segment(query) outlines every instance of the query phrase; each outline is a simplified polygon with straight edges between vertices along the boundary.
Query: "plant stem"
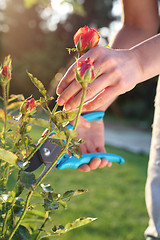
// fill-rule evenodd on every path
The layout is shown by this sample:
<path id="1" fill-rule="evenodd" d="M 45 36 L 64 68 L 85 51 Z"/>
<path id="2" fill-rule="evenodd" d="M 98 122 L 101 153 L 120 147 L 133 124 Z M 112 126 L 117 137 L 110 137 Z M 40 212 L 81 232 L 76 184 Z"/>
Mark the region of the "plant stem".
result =
<path id="1" fill-rule="evenodd" d="M 8 218 L 9 212 L 9 210 L 8 210 L 5 216 L 5 219 L 2 230 L 2 236 L 4 237 L 6 230 L 6 226 Z"/>
<path id="2" fill-rule="evenodd" d="M 4 123 L 4 148 L 6 148 L 6 136 L 7 122 L 7 102 L 6 87 L 6 83 L 2 84 L 2 89 L 3 97 L 4 111 L 5 116 Z"/>
<path id="3" fill-rule="evenodd" d="M 52 115 L 55 113 L 59 105 L 57 104 L 59 103 L 56 103 L 52 111 Z"/>
<path id="4" fill-rule="evenodd" d="M 25 216 L 26 212 L 27 212 L 30 200 L 31 197 L 33 193 L 33 191 L 30 191 L 28 194 L 26 201 L 25 207 L 23 212 L 21 216 L 17 222 L 10 236 L 9 236 L 8 240 L 11 240 L 13 236 L 18 228 L 22 221 Z"/>
<path id="5" fill-rule="evenodd" d="M 82 96 L 81 101 L 78 112 L 76 119 L 75 125 L 74 126 L 74 130 L 76 130 L 78 125 L 78 123 L 82 110 L 85 98 L 87 89 L 87 87 L 82 87 Z"/>
<path id="6" fill-rule="evenodd" d="M 36 236 L 35 239 L 36 240 L 37 240 L 41 232 L 49 218 L 49 213 L 47 210 L 46 215 L 44 221 L 39 229 L 39 231 Z"/>

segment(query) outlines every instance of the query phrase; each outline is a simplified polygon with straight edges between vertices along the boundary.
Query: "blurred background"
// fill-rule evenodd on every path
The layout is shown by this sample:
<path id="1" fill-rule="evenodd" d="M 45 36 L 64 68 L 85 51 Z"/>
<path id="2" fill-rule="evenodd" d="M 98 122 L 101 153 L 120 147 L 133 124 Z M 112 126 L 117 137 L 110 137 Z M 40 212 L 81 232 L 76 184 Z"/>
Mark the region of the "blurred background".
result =
<path id="1" fill-rule="evenodd" d="M 59 81 L 65 72 L 67 68 L 74 60 L 74 54 L 69 55 L 66 49 L 74 47 L 73 40 L 73 36 L 79 27 L 86 25 L 90 27 L 94 27 L 99 30 L 101 37 L 100 45 L 107 45 L 121 25 L 120 19 L 121 11 L 121 7 L 119 1 L 115 0 L 106 0 L 102 1 L 96 0 L 51 0 L 0 0 L 0 61 L 2 62 L 5 56 L 10 54 L 13 60 L 13 78 L 11 86 L 11 93 L 22 93 L 27 97 L 33 94 L 37 98 L 39 93 L 33 86 L 28 77 L 26 71 L 30 72 L 44 83 L 45 87 L 48 89 L 48 93 L 55 96 L 55 89 Z M 134 90 L 118 98 L 110 108 L 110 115 L 120 119 L 127 119 L 140 122 L 145 126 L 150 126 L 153 114 L 153 106 L 157 77 L 153 81 L 148 81 L 142 85 L 138 85 Z"/>
<path id="2" fill-rule="evenodd" d="M 22 93 L 27 97 L 33 94 L 34 98 L 38 97 L 38 92 L 31 82 L 26 72 L 27 70 L 42 81 L 48 91 L 48 94 L 56 96 L 55 90 L 58 83 L 67 69 L 74 60 L 74 52 L 70 56 L 65 48 L 74 48 L 73 36 L 78 29 L 85 25 L 98 29 L 101 36 L 101 45 L 107 45 L 121 26 L 120 18 L 121 12 L 119 1 L 115 0 L 21 0 L 0 0 L 0 62 L 3 62 L 4 57 L 10 54 L 13 60 L 13 78 L 11 82 L 11 93 L 17 94 Z M 56 239 L 68 240 L 72 239 L 79 240 L 83 239 L 92 240 L 144 240 L 143 233 L 147 226 L 148 218 L 145 206 L 144 193 L 144 187 L 147 173 L 148 155 L 142 153 L 141 149 L 138 153 L 130 152 L 130 148 L 125 151 L 108 141 L 113 139 L 130 146 L 145 144 L 141 131 L 139 135 L 134 129 L 128 131 L 123 129 L 123 134 L 127 132 L 128 136 L 117 138 L 116 134 L 121 132 L 114 125 L 112 129 L 110 125 L 107 130 L 107 145 L 107 151 L 123 156 L 126 162 L 123 166 L 113 164 L 112 168 L 98 169 L 89 173 L 82 173 L 72 170 L 55 171 L 54 174 L 48 176 L 49 183 L 54 186 L 54 190 L 61 193 L 67 190 L 86 188 L 90 190 L 87 195 L 81 196 L 72 201 L 67 211 L 54 212 L 55 216 L 55 223 L 51 223 L 49 227 L 53 224 L 65 224 L 83 216 L 98 217 L 97 221 L 83 228 L 76 230 Z M 157 77 L 144 83 L 139 85 L 132 91 L 119 97 L 110 107 L 106 116 L 107 119 L 114 121 L 126 123 L 133 123 L 146 129 L 151 129 L 151 125 L 153 116 L 154 98 L 156 87 Z M 136 136 L 134 143 L 130 143 L 130 138 Z M 37 138 L 38 129 L 33 136 Z M 109 135 L 110 128 L 113 134 Z M 149 148 L 147 144 L 147 152 Z M 11 180 L 9 184 L 13 184 Z"/>

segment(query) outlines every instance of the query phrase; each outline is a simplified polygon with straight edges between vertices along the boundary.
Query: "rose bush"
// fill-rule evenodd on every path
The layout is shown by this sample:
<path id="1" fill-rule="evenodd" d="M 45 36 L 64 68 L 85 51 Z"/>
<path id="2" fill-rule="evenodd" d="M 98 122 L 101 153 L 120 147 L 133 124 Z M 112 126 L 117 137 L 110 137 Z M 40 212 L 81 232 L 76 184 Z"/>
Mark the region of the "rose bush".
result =
<path id="1" fill-rule="evenodd" d="M 23 95 L 9 95 L 9 89 L 11 77 L 11 58 L 7 57 L 4 62 L 1 71 L 0 83 L 2 88 L 3 109 L 0 109 L 0 121 L 3 126 L 0 135 L 0 193 L 0 239 L 5 240 L 25 240 L 23 239 L 32 240 L 45 239 L 66 233 L 66 232 L 95 220 L 94 218 L 81 218 L 69 224 L 57 226 L 52 225 L 50 231 L 44 229 L 49 219 L 53 222 L 52 213 L 61 206 L 66 209 L 68 201 L 74 196 L 86 192 L 85 190 L 69 190 L 62 194 L 55 193 L 51 185 L 42 183 L 42 182 L 61 156 L 69 150 L 74 154 L 78 155 L 77 142 L 81 142 L 76 138 L 76 128 L 74 130 L 67 130 L 65 126 L 66 123 L 74 119 L 76 115 L 76 111 L 67 112 L 63 111 L 57 111 L 57 103 L 52 111 L 51 111 L 48 105 L 49 101 L 54 98 L 47 96 L 47 91 L 41 82 L 36 78 L 32 74 L 28 73 L 31 80 L 38 89 L 42 96 L 37 101 L 33 98 L 25 99 Z M 53 125 L 54 127 L 54 134 L 52 136 L 52 143 L 61 145 L 62 149 L 60 153 L 55 161 L 44 175 L 37 181 L 34 173 L 27 172 L 25 171 L 31 158 L 53 131 Z M 32 140 L 31 131 L 34 126 L 40 126 L 45 129 L 47 129 L 38 143 L 38 145 Z M 8 178 L 16 168 L 18 171 L 17 179 L 13 184 L 14 186 L 10 191 L 7 186 Z M 41 107 L 44 111 L 46 117 L 45 119 L 37 118 L 33 114 Z"/>
<path id="2" fill-rule="evenodd" d="M 37 101 L 32 97 L 25 99 L 23 95 L 10 95 L 9 91 L 11 76 L 11 59 L 9 55 L 4 61 L 0 70 L 0 83 L 2 90 L 2 95 L 1 99 L 4 107 L 0 109 L 0 122 L 2 125 L 2 130 L 0 133 L 0 219 L 0 239 L 5 240 L 29 240 L 48 239 L 54 236 L 63 234 L 75 228 L 93 221 L 96 218 L 81 218 L 64 226 L 51 226 L 50 232 L 45 230 L 46 224 L 49 219 L 53 221 L 51 213 L 58 209 L 61 206 L 65 208 L 72 197 L 86 192 L 86 190 L 69 190 L 62 194 L 55 193 L 51 185 L 42 182 L 62 156 L 69 151 L 74 155 L 81 156 L 78 146 L 82 141 L 76 137 L 77 135 L 76 131 L 83 104 L 86 91 L 89 82 L 93 81 L 97 76 L 94 72 L 93 63 L 88 59 L 77 63 L 77 80 L 82 84 L 83 92 L 81 103 L 78 110 L 70 111 L 57 111 L 58 105 L 57 103 L 51 111 L 48 104 L 54 98 L 48 96 L 45 88 L 41 81 L 28 72 L 28 75 L 32 82 L 39 90 L 41 96 Z M 53 144 L 57 144 L 61 146 L 61 151 L 55 160 L 44 174 L 36 181 L 35 174 L 26 171 L 31 158 L 42 145 L 49 136 L 51 136 Z M 94 47 L 99 41 L 98 32 L 85 26 L 74 36 L 75 41 L 78 40 L 77 48 L 81 45 L 80 52 L 81 56 L 88 49 Z M 45 129 L 40 140 L 36 143 L 32 140 L 31 131 L 34 126 L 39 126 Z M 8 178 L 16 168 L 18 171 L 17 180 L 13 184 L 14 186 L 10 191 L 7 186 Z M 47 116 L 43 119 L 35 117 L 38 108 L 42 108 Z M 76 116 L 76 121 L 73 130 L 68 130 L 65 123 L 72 121 Z M 83 29 L 87 30 L 84 35 Z"/>

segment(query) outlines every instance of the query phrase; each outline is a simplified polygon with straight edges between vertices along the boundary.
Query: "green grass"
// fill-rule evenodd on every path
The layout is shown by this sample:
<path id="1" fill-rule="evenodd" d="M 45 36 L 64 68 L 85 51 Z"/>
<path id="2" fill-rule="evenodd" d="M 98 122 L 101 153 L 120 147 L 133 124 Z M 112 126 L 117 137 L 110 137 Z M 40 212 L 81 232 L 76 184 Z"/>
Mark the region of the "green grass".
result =
<path id="1" fill-rule="evenodd" d="M 47 177 L 46 182 L 50 182 L 54 187 L 55 190 L 62 192 L 71 189 L 89 188 L 89 192 L 75 198 L 71 200 L 66 211 L 62 209 L 55 213 L 55 220 L 53 224 L 64 224 L 70 222 L 79 217 L 97 217 L 96 221 L 86 226 L 72 231 L 61 237 L 62 240 L 71 240 L 69 239 L 79 240 L 83 239 L 88 240 L 140 240 L 144 239 L 143 233 L 147 225 L 148 218 L 145 206 L 144 191 L 148 156 L 138 155 L 128 152 L 110 147 L 108 147 L 108 152 L 119 154 L 126 159 L 126 163 L 123 165 L 113 164 L 112 168 L 98 169 L 89 173 L 81 173 L 74 170 L 62 170 L 64 171 L 55 170 L 51 175 Z"/>
<path id="2" fill-rule="evenodd" d="M 56 240 L 71 240 L 69 239 L 79 240 L 144 240 L 143 233 L 146 227 L 147 227 L 148 217 L 145 205 L 144 191 L 147 169 L 148 156 L 135 154 L 122 150 L 107 146 L 107 151 L 113 153 L 118 154 L 125 158 L 126 161 L 124 165 L 113 164 L 111 168 L 98 169 L 87 173 L 82 173 L 72 169 L 60 170 L 56 169 L 45 179 L 44 183 L 50 183 L 56 192 L 62 193 L 68 190 L 81 189 L 89 189 L 89 192 L 73 198 L 68 204 L 68 209 L 64 210 L 62 207 L 54 212 L 54 222 L 49 222 L 49 228 L 60 224 L 64 225 L 69 222 L 71 222 L 80 217 L 96 217 L 97 220 L 83 227 L 74 230 L 60 237 L 52 238 Z M 37 132 L 34 132 L 35 140 L 37 137 Z M 14 181 L 9 182 L 10 187 Z"/>

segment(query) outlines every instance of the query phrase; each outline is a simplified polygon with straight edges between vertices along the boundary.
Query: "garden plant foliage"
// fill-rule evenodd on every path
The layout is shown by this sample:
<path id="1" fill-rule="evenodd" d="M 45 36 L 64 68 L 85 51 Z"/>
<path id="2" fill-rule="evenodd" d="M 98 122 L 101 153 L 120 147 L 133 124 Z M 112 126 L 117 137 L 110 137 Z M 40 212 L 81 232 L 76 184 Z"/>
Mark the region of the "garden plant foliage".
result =
<path id="1" fill-rule="evenodd" d="M 48 106 L 49 101 L 54 98 L 47 96 L 47 92 L 43 84 L 35 77 L 32 74 L 28 73 L 31 80 L 41 93 L 41 97 L 36 101 L 32 96 L 26 100 L 23 95 L 9 95 L 9 89 L 11 78 L 11 58 L 7 57 L 1 67 L 0 82 L 2 89 L 2 95 L 1 99 L 4 107 L 0 109 L 0 120 L 3 126 L 0 136 L 0 169 L 1 173 L 0 178 L 0 239 L 6 240 L 37 239 L 48 239 L 53 236 L 63 234 L 75 228 L 79 227 L 95 220 L 94 218 L 80 218 L 71 223 L 69 223 L 64 226 L 54 226 L 52 217 L 52 213 L 60 207 L 67 208 L 67 204 L 73 196 L 81 194 L 86 190 L 69 190 L 62 194 L 56 193 L 50 184 L 42 183 L 49 172 L 63 154 L 70 150 L 74 154 L 81 156 L 77 144 L 81 142 L 77 137 L 76 130 L 67 130 L 65 124 L 69 121 L 73 120 L 77 114 L 77 110 L 69 112 L 57 111 L 57 103 L 52 111 Z M 36 174 L 25 171 L 33 154 L 37 151 L 47 138 L 53 131 L 52 140 L 53 144 L 58 143 L 62 148 L 61 152 L 44 176 L 36 182 Z M 30 135 L 32 128 L 40 126 L 47 130 L 37 145 L 32 139 Z M 17 170 L 17 179 L 13 187 L 10 191 L 7 186 L 8 178 Z M 46 116 L 45 120 L 34 116 L 38 108 L 42 108 Z M 50 220 L 51 226 L 50 231 L 45 232 L 45 226 Z"/>

